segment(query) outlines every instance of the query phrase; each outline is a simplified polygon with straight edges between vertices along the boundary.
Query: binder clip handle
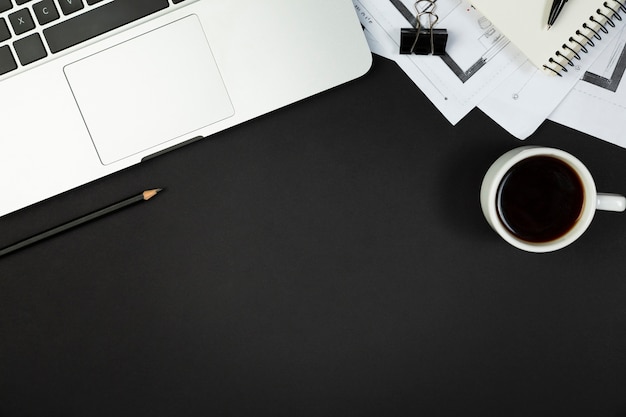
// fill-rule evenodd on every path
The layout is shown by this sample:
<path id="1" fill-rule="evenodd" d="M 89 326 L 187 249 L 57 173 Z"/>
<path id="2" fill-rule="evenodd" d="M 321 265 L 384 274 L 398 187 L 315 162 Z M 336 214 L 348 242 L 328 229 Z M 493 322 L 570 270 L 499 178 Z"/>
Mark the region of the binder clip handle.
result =
<path id="1" fill-rule="evenodd" d="M 437 55 L 445 55 L 445 49 L 447 42 L 448 35 L 446 29 L 433 29 L 438 20 L 438 15 L 434 13 L 436 0 L 417 0 L 414 4 L 416 11 L 415 28 L 401 28 L 400 50 L 400 54 Z M 428 19 L 428 28 L 422 28 L 422 17 Z M 419 3 L 427 3 L 426 7 L 420 11 Z"/>

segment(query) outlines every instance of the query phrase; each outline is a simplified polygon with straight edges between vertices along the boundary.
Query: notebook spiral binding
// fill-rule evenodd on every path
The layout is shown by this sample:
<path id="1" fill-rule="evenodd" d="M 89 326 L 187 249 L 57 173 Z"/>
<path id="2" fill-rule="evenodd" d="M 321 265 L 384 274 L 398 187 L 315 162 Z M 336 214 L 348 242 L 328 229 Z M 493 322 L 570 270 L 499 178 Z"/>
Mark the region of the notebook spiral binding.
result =
<path id="1" fill-rule="evenodd" d="M 574 35 L 569 38 L 567 42 L 562 45 L 561 50 L 557 50 L 554 55 L 549 60 L 549 64 L 542 65 L 544 69 L 559 76 L 562 76 L 561 72 L 567 72 L 567 66 L 575 66 L 575 60 L 581 60 L 581 53 L 588 53 L 590 48 L 595 46 L 594 40 L 598 41 L 602 39 L 602 33 L 608 34 L 610 29 L 616 27 L 616 21 L 622 21 L 621 12 L 626 14 L 626 0 L 612 0 L 608 1 L 604 1 L 602 5 L 604 9 L 598 8 L 595 15 L 590 16 L 588 22 L 584 22 Z"/>

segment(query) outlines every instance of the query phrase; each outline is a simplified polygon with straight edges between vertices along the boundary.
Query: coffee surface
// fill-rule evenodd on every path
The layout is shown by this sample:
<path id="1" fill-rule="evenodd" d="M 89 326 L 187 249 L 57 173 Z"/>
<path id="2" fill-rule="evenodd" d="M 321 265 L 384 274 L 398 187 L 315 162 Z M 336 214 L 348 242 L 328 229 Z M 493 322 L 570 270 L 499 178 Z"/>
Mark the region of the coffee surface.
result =
<path id="1" fill-rule="evenodd" d="M 512 167 L 505 175 L 498 189 L 497 196 L 497 204 L 498 214 L 503 225 L 513 234 L 519 238 L 534 243 L 547 242 L 557 239 L 565 234 L 575 225 L 581 214 L 584 202 L 584 191 L 582 182 L 577 173 L 567 164 L 559 159 L 548 156 L 537 156 L 523 160 Z"/>

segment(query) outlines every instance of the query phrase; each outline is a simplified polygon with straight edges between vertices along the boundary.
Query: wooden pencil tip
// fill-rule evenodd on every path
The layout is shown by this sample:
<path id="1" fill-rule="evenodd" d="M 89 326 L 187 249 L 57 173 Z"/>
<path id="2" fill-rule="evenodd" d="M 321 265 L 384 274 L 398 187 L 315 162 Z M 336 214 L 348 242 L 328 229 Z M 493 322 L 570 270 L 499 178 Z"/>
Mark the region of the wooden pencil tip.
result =
<path id="1" fill-rule="evenodd" d="M 143 198 L 144 200 L 148 200 L 155 196 L 158 193 L 164 189 L 161 188 L 156 188 L 158 189 L 153 189 L 144 191 L 142 194 L 143 194 Z"/>

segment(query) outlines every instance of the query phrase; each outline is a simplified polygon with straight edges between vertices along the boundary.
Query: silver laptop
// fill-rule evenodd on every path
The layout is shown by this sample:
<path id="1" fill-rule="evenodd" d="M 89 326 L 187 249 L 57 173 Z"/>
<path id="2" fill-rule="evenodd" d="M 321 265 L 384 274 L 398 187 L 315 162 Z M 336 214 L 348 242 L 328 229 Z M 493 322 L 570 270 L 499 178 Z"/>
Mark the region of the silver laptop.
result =
<path id="1" fill-rule="evenodd" d="M 371 57 L 351 0 L 0 0 L 0 216 L 125 168 L 200 136 L 204 137 L 363 75 L 370 67 Z"/>

